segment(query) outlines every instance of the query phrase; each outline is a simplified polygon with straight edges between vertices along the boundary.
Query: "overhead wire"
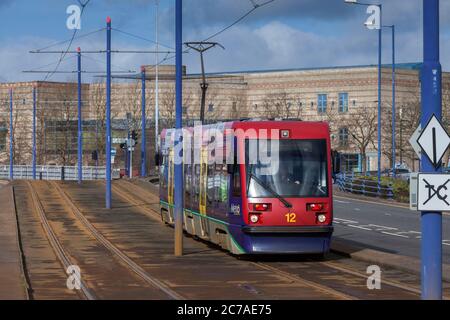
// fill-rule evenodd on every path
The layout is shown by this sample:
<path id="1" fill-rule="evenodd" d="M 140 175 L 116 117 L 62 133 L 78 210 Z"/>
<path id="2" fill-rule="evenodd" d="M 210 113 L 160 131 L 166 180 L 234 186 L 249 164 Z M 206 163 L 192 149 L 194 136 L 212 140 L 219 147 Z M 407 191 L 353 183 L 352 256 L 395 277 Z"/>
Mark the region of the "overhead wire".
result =
<path id="1" fill-rule="evenodd" d="M 248 11 L 246 12 L 231 24 L 216 32 L 210 36 L 204 39 L 203 41 L 208 41 L 230 29 L 242 21 L 249 16 L 255 11 L 260 8 L 265 6 L 275 1 L 276 0 L 268 0 L 263 3 L 259 4 L 254 0 L 249 0 L 252 5 L 252 8 Z M 154 66 L 153 65 L 150 69 L 150 70 L 157 67 L 155 66 L 158 66 L 165 62 L 170 60 L 176 57 L 176 55 L 173 55 L 169 57 L 167 56 Z M 186 50 L 182 53 L 186 53 L 190 52 L 190 48 Z"/>
<path id="2" fill-rule="evenodd" d="M 45 76 L 44 81 L 48 80 L 49 78 L 55 74 L 59 67 L 62 61 L 67 54 L 70 49 L 72 45 L 78 30 L 79 29 L 75 28 L 72 36 L 65 52 L 61 54 L 60 58 L 53 72 L 49 73 Z M 92 0 L 85 0 L 87 1 L 83 3 L 81 0 L 78 0 L 78 2 L 81 6 L 82 7 L 80 15 L 80 19 L 81 19 L 84 13 L 86 7 L 90 2 Z"/>

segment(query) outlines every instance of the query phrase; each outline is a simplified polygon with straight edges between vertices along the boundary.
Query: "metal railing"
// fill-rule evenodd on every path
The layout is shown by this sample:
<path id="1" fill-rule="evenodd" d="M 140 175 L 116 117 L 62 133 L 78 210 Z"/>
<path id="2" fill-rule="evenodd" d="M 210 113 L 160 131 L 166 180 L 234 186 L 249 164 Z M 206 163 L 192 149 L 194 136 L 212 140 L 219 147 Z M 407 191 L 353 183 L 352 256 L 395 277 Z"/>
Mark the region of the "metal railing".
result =
<path id="1" fill-rule="evenodd" d="M 62 180 L 73 181 L 78 180 L 78 168 L 75 166 L 36 166 L 36 180 Z M 106 177 L 106 167 L 85 166 L 82 170 L 82 176 L 83 180 L 104 180 Z M 13 170 L 13 179 L 25 180 L 29 180 L 33 179 L 32 166 L 24 165 L 14 165 Z M 10 179 L 10 165 L 4 165 L 0 167 L 0 180 L 5 180 Z M 120 170 L 114 168 L 112 177 L 115 179 L 120 177 Z"/>
<path id="2" fill-rule="evenodd" d="M 356 175 L 353 173 L 340 173 L 336 175 L 336 183 L 338 186 L 339 190 L 356 194 L 360 194 L 368 196 L 377 197 L 382 197 L 390 199 L 394 199 L 394 191 L 392 183 L 390 183 L 387 185 L 382 183 L 380 184 L 375 180 L 370 180 L 363 176 Z"/>

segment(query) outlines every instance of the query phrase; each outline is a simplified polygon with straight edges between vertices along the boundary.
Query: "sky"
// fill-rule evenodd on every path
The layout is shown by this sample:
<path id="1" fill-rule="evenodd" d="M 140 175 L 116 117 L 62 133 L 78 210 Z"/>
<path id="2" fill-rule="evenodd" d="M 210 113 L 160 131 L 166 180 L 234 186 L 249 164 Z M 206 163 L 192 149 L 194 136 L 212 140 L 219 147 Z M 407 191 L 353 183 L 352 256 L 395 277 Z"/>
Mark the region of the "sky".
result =
<path id="1" fill-rule="evenodd" d="M 378 33 L 363 26 L 367 16 L 365 6 L 345 4 L 343 0 L 276 0 L 255 10 L 242 21 L 213 39 L 224 46 L 226 50 L 216 47 L 205 53 L 206 72 L 216 72 L 344 66 L 377 63 Z M 30 50 L 40 49 L 72 38 L 73 31 L 66 28 L 67 6 L 88 0 L 0 0 L 0 82 L 43 80 L 46 74 L 22 73 L 26 70 L 54 70 L 60 57 L 56 54 L 30 54 Z M 112 18 L 114 50 L 154 50 L 156 0 L 91 0 L 85 8 L 80 27 L 72 44 L 71 51 L 79 47 L 83 50 L 104 50 L 106 37 L 104 29 L 107 15 Z M 252 2 L 262 4 L 268 0 L 183 0 L 183 41 L 198 41 L 206 38 L 234 22 L 253 7 Z M 422 0 L 383 0 L 376 2 L 367 0 L 366 3 L 383 3 L 383 25 L 396 25 L 396 48 L 397 62 L 420 62 L 422 58 Z M 160 50 L 171 50 L 174 46 L 174 0 L 159 0 L 159 34 Z M 444 70 L 450 71 L 450 0 L 441 0 L 441 61 Z M 140 65 L 155 63 L 155 54 L 113 54 L 113 67 L 115 71 L 138 71 Z M 105 54 L 86 54 L 83 58 L 83 69 L 87 71 L 101 71 L 105 69 Z M 183 55 L 183 63 L 187 65 L 188 73 L 199 73 L 199 55 L 193 51 Z M 386 28 L 383 32 L 383 63 L 391 63 L 391 32 Z M 73 54 L 68 54 L 58 68 L 59 71 L 73 71 L 76 67 L 76 60 Z M 59 81 L 73 80 L 74 76 L 70 74 L 54 74 L 48 80 Z M 66 42 L 49 48 L 49 50 L 66 50 L 70 43 Z M 143 37 L 145 41 L 125 34 L 127 33 Z M 92 81 L 87 74 L 84 81 Z M 160 60 L 167 55 L 161 53 Z M 165 62 L 174 63 L 173 59 Z"/>

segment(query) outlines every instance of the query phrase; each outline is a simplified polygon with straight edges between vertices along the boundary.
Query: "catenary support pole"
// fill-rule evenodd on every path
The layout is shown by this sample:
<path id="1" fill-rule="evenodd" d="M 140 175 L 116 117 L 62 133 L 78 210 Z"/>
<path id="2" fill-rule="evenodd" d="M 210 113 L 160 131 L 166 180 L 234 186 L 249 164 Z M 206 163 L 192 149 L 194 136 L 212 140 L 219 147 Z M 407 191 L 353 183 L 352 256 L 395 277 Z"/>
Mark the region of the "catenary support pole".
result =
<path id="1" fill-rule="evenodd" d="M 12 87 L 9 91 L 10 104 L 9 117 L 10 118 L 9 125 L 9 150 L 10 148 L 9 162 L 10 166 L 9 175 L 10 180 L 14 180 L 14 141 L 13 120 L 13 91 Z"/>
<path id="2" fill-rule="evenodd" d="M 423 129 L 434 114 L 438 119 L 442 119 L 442 72 L 439 54 L 439 0 L 423 0 L 423 17 L 424 61 L 421 76 L 421 86 L 422 104 L 421 123 Z M 422 299 L 442 299 L 442 212 L 421 212 L 421 219 L 422 243 L 421 250 L 422 266 L 421 270 L 422 276 Z M 421 172 L 431 173 L 440 172 L 442 169 L 436 169 L 426 155 L 422 155 Z"/>
<path id="3" fill-rule="evenodd" d="M 183 256 L 183 186 L 182 163 L 182 148 L 178 145 L 182 143 L 182 63 L 182 0 L 176 0 L 175 12 L 176 16 L 176 126 L 175 145 L 174 150 L 181 150 L 181 152 L 174 153 L 175 169 L 174 180 L 175 188 L 174 186 L 175 224 L 175 256 Z"/>
<path id="4" fill-rule="evenodd" d="M 392 25 L 392 132 L 392 153 L 393 173 L 394 177 L 396 173 L 395 171 L 396 167 L 396 64 L 395 66 L 396 61 L 395 56 L 396 58 L 395 49 L 396 49 L 395 44 L 395 25 Z"/>
<path id="5" fill-rule="evenodd" d="M 82 87 L 81 64 L 81 49 L 77 47 L 77 73 L 78 83 L 77 87 L 78 95 L 78 149 L 77 147 L 78 153 L 78 183 L 81 184 L 83 175 L 82 169 L 83 167 L 83 139 L 82 116 Z"/>
<path id="6" fill-rule="evenodd" d="M 111 18 L 107 16 L 107 31 L 106 68 L 106 132 L 106 148 L 105 152 L 106 164 L 106 208 L 111 210 L 111 145 L 111 83 L 111 22 Z"/>
<path id="7" fill-rule="evenodd" d="M 159 149 L 158 151 L 159 133 L 159 57 L 158 53 L 159 49 L 159 11 L 159 0 L 156 0 L 156 4 L 155 31 L 156 43 L 155 66 L 155 153 L 158 157 Z M 157 169 L 158 171 L 158 167 L 156 164 L 155 168 L 156 174 L 158 174 Z"/>
<path id="8" fill-rule="evenodd" d="M 35 85 L 33 88 L 33 109 L 32 130 L 32 179 L 36 181 L 36 107 L 37 99 L 36 92 L 37 90 Z"/>
<path id="9" fill-rule="evenodd" d="M 142 130 L 141 135 L 141 177 L 145 177 L 147 175 L 146 164 L 147 163 L 146 158 L 147 160 L 146 150 L 147 146 L 146 145 L 146 75 L 145 66 L 141 66 L 141 80 L 142 84 L 141 95 L 142 95 L 141 100 L 141 113 L 142 111 L 141 118 L 142 116 L 141 123 Z"/>

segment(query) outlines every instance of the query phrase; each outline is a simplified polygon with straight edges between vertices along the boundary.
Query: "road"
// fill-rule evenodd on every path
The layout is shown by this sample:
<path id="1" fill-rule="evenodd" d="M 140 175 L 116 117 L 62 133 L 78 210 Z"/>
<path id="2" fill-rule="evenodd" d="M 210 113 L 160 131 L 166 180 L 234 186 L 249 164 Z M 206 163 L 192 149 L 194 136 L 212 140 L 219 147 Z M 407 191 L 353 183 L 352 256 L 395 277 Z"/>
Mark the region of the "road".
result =
<path id="1" fill-rule="evenodd" d="M 375 199 L 373 201 L 357 200 L 335 195 L 334 202 L 335 229 L 334 236 L 361 243 L 371 248 L 386 251 L 393 253 L 420 258 L 420 247 L 421 243 L 420 226 L 420 213 L 399 206 L 382 203 L 377 203 Z M 443 262 L 450 265 L 450 213 L 443 213 Z"/>

